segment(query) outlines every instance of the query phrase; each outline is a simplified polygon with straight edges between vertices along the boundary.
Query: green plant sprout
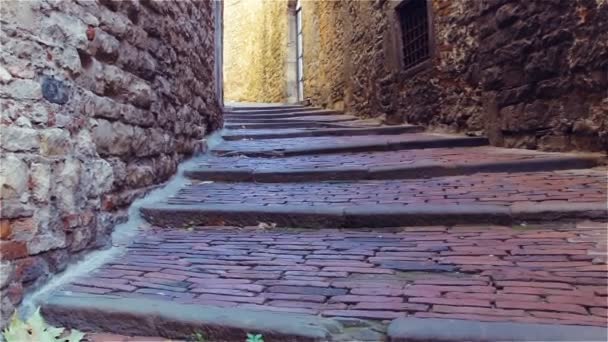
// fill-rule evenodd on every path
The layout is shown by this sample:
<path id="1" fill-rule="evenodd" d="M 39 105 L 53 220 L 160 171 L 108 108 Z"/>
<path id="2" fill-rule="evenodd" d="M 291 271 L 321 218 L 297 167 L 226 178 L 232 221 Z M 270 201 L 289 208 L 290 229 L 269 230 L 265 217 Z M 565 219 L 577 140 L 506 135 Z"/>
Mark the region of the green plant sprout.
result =
<path id="1" fill-rule="evenodd" d="M 264 342 L 264 340 L 262 334 L 255 334 L 247 333 L 247 338 L 245 342 Z"/>
<path id="2" fill-rule="evenodd" d="M 23 322 L 18 316 L 17 312 L 14 313 L 8 326 L 3 332 L 2 334 L 6 342 L 24 342 L 28 341 L 43 342 L 81 342 L 85 335 L 86 334 L 74 329 L 70 330 L 69 334 L 65 334 L 65 328 L 60 328 L 54 327 L 46 323 L 40 312 L 40 307 L 35 312 L 30 318 Z"/>

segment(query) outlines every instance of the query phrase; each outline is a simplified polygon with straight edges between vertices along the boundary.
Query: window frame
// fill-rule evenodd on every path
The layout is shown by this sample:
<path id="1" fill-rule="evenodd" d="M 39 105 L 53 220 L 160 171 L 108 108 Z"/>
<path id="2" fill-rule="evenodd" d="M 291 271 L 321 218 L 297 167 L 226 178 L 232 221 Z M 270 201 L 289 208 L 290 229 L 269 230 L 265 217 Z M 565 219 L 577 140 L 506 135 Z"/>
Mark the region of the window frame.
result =
<path id="1" fill-rule="evenodd" d="M 416 0 L 403 0 L 399 1 L 391 1 L 391 11 L 393 15 L 393 28 L 395 39 L 394 40 L 396 59 L 400 70 L 404 76 L 412 76 L 424 70 L 432 68 L 436 54 L 436 48 L 434 24 L 434 17 L 432 7 L 432 0 L 421 0 L 426 2 L 426 10 L 428 30 L 428 58 L 419 63 L 407 68 L 406 69 L 404 58 L 404 49 L 400 10 L 405 6 Z"/>

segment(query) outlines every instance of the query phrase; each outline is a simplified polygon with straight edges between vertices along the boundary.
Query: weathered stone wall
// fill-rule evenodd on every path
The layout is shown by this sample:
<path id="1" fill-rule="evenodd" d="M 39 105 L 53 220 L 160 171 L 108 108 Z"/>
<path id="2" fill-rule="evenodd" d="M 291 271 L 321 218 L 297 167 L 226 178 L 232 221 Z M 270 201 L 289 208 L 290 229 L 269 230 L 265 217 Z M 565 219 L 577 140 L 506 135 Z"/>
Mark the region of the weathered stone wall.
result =
<path id="1" fill-rule="evenodd" d="M 226 101 L 273 102 L 285 102 L 287 96 L 286 87 L 287 83 L 285 65 L 287 53 L 288 26 L 287 17 L 288 4 L 286 0 L 225 0 L 224 5 L 224 92 Z"/>
<path id="2" fill-rule="evenodd" d="M 314 104 L 340 108 L 343 101 L 346 111 L 367 116 L 385 116 L 390 123 L 410 122 L 450 131 L 486 133 L 495 145 L 553 150 L 606 150 L 608 146 L 608 3 L 604 0 L 460 0 L 432 0 L 435 47 L 432 66 L 415 74 L 402 71 L 397 43 L 400 38 L 395 8 L 399 1 L 370 0 L 343 2 L 304 2 L 305 95 Z"/>
<path id="3" fill-rule="evenodd" d="M 0 65 L 1 151 L 0 195 L 2 200 L 0 228 L 0 278 L 2 323 L 22 298 L 24 290 L 44 281 L 51 274 L 63 270 L 68 262 L 86 250 L 106 246 L 113 226 L 124 217 L 124 209 L 137 197 L 173 175 L 180 160 L 199 149 L 203 136 L 222 125 L 213 76 L 214 60 L 214 19 L 211 1 L 111 1 L 107 0 L 39 1 L 3 1 L 1 5 Z"/>

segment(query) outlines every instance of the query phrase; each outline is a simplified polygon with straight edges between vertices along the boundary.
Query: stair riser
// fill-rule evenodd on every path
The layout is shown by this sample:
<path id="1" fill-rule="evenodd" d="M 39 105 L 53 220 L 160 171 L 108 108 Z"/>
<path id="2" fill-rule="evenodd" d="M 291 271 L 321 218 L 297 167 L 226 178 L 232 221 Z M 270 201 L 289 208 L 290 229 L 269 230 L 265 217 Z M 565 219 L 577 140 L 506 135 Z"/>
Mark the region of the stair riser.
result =
<path id="1" fill-rule="evenodd" d="M 530 160 L 496 163 L 471 164 L 444 166 L 445 165 L 379 169 L 353 168 L 338 170 L 322 170 L 317 169 L 301 170 L 297 172 L 280 172 L 244 170 L 233 170 L 229 169 L 221 170 L 214 169 L 204 170 L 187 170 L 184 174 L 189 178 L 204 181 L 252 182 L 267 183 L 324 181 L 337 180 L 377 180 L 400 179 L 411 179 L 467 175 L 478 173 L 499 173 L 536 172 L 573 169 L 582 169 L 594 167 L 600 164 L 600 160 L 591 158 L 587 159 L 572 158 L 572 159 L 538 160 Z"/>
<path id="2" fill-rule="evenodd" d="M 433 210 L 385 210 L 380 206 L 368 206 L 360 208 L 318 208 L 307 213 L 301 208 L 276 208 L 260 207 L 257 211 L 252 209 L 240 210 L 237 205 L 232 211 L 227 207 L 223 210 L 192 206 L 180 207 L 171 205 L 164 208 L 141 208 L 142 215 L 150 223 L 159 226 L 181 228 L 195 226 L 256 226 L 260 223 L 275 223 L 277 227 L 322 229 L 330 227 L 335 228 L 380 228 L 406 226 L 450 225 L 465 224 L 487 224 L 510 225 L 526 222 L 552 222 L 556 220 L 571 221 L 582 219 L 607 220 L 607 211 L 596 206 L 585 209 L 564 211 L 559 208 L 524 211 L 512 211 L 508 207 L 486 206 L 476 211 L 463 206 L 444 206 L 444 211 L 438 207 Z"/>
<path id="3" fill-rule="evenodd" d="M 337 124 L 316 122 L 291 122 L 289 123 L 254 123 L 232 124 L 227 124 L 223 127 L 226 129 L 249 129 L 253 130 L 258 129 L 275 129 L 298 128 L 331 128 L 342 127 Z"/>
<path id="4" fill-rule="evenodd" d="M 282 139 L 289 138 L 310 137 L 333 136 L 363 136 L 372 134 L 393 135 L 409 133 L 419 133 L 424 131 L 424 128 L 419 126 L 412 126 L 410 127 L 383 127 L 363 129 L 358 128 L 352 129 L 324 129 L 312 131 L 293 132 L 283 133 L 255 134 L 227 134 L 222 136 L 223 140 L 231 141 L 247 139 Z"/>
<path id="5" fill-rule="evenodd" d="M 319 148 L 284 150 L 237 151 L 227 150 L 212 150 L 213 153 L 220 156 L 227 155 L 243 155 L 251 157 L 301 156 L 302 155 L 324 154 L 341 153 L 364 152 L 392 151 L 413 149 L 434 148 L 464 147 L 483 146 L 489 144 L 486 138 L 455 138 L 453 139 L 448 139 L 421 141 L 415 141 L 397 142 L 374 144 L 367 144 L 344 146 L 330 146 Z"/>
<path id="6" fill-rule="evenodd" d="M 245 115 L 250 114 L 285 114 L 312 111 L 319 110 L 323 110 L 320 108 L 301 107 L 299 108 L 287 108 L 265 109 L 230 109 L 223 112 L 226 114 L 241 114 Z"/>
<path id="7" fill-rule="evenodd" d="M 340 115 L 343 113 L 332 111 L 323 111 L 317 112 L 311 111 L 309 112 L 290 113 L 284 114 L 228 114 L 224 115 L 224 119 L 284 119 L 304 117 L 312 116 L 335 115 Z"/>

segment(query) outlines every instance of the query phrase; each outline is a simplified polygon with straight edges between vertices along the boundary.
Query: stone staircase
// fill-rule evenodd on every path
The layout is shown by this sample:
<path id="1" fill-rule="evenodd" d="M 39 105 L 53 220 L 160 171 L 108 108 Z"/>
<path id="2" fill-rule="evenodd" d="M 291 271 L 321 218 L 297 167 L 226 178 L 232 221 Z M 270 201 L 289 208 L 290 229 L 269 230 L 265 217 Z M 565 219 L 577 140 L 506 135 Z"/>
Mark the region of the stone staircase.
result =
<path id="1" fill-rule="evenodd" d="M 55 324 L 93 331 L 187 339 L 200 330 L 211 341 L 243 341 L 246 332 L 263 333 L 266 341 L 377 341 L 594 340 L 606 340 L 606 278 L 607 177 L 603 154 L 555 153 L 492 147 L 485 138 L 430 133 L 415 125 L 384 126 L 377 122 L 322 109 L 294 106 L 235 107 L 226 109 L 223 141 L 183 173 L 192 182 L 165 200 L 140 208 L 151 227 L 143 229 L 123 253 L 89 274 L 84 274 L 63 285 L 42 303 L 45 317 Z"/>
<path id="2" fill-rule="evenodd" d="M 304 107 L 236 108 L 226 112 L 226 127 L 233 127 L 223 133 L 226 141 L 212 150 L 213 155 L 200 161 L 200 165 L 185 172 L 195 182 L 164 202 L 143 208 L 142 213 L 151 222 L 157 225 L 179 227 L 186 225 L 226 225 L 249 226 L 264 222 L 276 223 L 280 226 L 313 228 L 334 227 L 350 228 L 399 226 L 402 221 L 412 225 L 458 224 L 477 223 L 514 224 L 562 219 L 600 219 L 606 216 L 605 168 L 592 169 L 603 164 L 603 156 L 595 154 L 564 154 L 490 147 L 484 137 L 468 137 L 423 132 L 421 127 L 412 125 L 386 126 L 331 111 Z"/>

